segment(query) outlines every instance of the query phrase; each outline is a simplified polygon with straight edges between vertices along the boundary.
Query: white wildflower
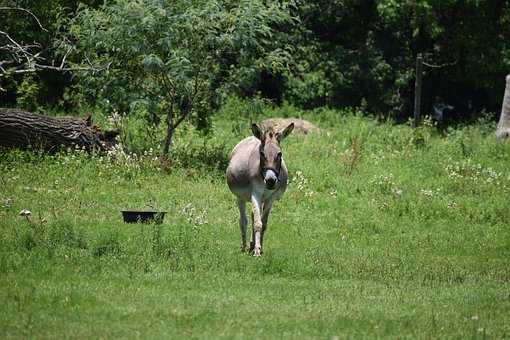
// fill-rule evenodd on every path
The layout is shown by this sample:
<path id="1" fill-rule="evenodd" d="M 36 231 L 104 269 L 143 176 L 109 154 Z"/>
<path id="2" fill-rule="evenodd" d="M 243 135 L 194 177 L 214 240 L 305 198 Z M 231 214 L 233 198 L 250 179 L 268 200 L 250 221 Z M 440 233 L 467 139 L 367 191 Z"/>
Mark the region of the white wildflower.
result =
<path id="1" fill-rule="evenodd" d="M 459 205 L 455 202 L 451 201 L 452 202 L 448 202 L 447 207 L 450 209 L 454 209 Z"/>
<path id="2" fill-rule="evenodd" d="M 185 217 L 188 222 L 189 223 L 194 225 L 197 226 L 203 225 L 208 223 L 207 218 L 207 211 L 205 210 L 199 213 L 192 203 L 187 203 L 181 210 L 181 214 Z"/>
<path id="3" fill-rule="evenodd" d="M 426 197 L 429 198 L 433 198 L 434 194 L 435 193 L 431 190 L 425 189 L 421 189 L 420 191 L 420 195 L 421 194 Z"/>
<path id="4" fill-rule="evenodd" d="M 307 197 L 311 197 L 315 194 L 314 193 L 313 191 L 309 191 L 305 193 L 304 196 Z"/>
<path id="5" fill-rule="evenodd" d="M 394 195 L 398 197 L 401 197 L 403 193 L 403 190 L 399 188 L 395 187 L 396 188 L 392 188 L 391 190 Z"/>

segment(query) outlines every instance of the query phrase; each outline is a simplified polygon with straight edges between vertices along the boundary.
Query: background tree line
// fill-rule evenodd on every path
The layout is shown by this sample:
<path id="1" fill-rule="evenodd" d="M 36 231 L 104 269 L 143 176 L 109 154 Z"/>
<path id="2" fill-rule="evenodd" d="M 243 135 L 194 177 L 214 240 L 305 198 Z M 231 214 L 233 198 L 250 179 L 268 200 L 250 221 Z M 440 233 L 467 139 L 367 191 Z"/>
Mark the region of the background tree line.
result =
<path id="1" fill-rule="evenodd" d="M 428 64 L 441 67 L 427 67 L 424 79 L 424 112 L 430 112 L 433 103 L 441 101 L 455 106 L 463 120 L 483 110 L 496 113 L 501 105 L 505 75 L 510 69 L 510 2 L 503 0 L 357 0 L 265 1 L 137 0 L 87 1 L 65 0 L 38 1 L 18 0 L 0 0 L 0 47 L 0 106 L 15 106 L 33 110 L 50 107 L 73 111 L 84 105 L 127 114 L 143 106 L 149 121 L 157 125 L 163 119 L 170 130 L 183 119 L 192 119 L 201 129 L 207 129 L 209 115 L 230 95 L 249 97 L 259 95 L 279 103 L 286 101 L 301 108 L 361 106 L 366 112 L 396 119 L 407 119 L 412 113 L 415 61 L 417 53 L 424 53 Z M 64 57 L 70 71 L 60 73 L 50 69 L 33 69 L 21 74 L 13 71 L 27 67 L 22 60 L 16 61 L 8 47 L 13 41 L 27 45 L 50 65 L 58 65 Z M 40 25 L 29 13 L 12 8 L 26 8 L 39 19 Z M 85 71 L 87 64 L 104 66 Z"/>

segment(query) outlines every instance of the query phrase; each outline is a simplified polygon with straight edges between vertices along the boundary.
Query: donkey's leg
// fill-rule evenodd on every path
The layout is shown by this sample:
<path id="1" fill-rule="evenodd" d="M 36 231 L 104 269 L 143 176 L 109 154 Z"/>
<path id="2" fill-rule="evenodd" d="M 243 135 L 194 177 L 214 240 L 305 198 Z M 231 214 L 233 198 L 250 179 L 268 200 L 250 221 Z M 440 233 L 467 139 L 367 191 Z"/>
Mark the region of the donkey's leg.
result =
<path id="1" fill-rule="evenodd" d="M 262 209 L 262 205 L 261 194 L 253 193 L 251 199 L 252 203 L 253 219 L 253 225 L 254 247 L 254 256 L 261 256 L 261 243 L 262 221 L 261 217 Z"/>
<path id="2" fill-rule="evenodd" d="M 241 237 L 241 250 L 243 253 L 246 249 L 246 236 L 247 226 L 246 207 L 246 203 L 240 199 L 238 199 L 238 205 L 240 216 L 239 222 Z"/>
<path id="3" fill-rule="evenodd" d="M 272 207 L 273 201 L 271 200 L 267 200 L 263 205 L 262 222 L 261 241 L 261 250 L 262 252 L 263 245 L 264 235 L 267 228 L 268 218 Z"/>
<path id="4" fill-rule="evenodd" d="M 254 223 L 254 219 L 253 208 L 251 212 L 251 217 L 252 227 L 251 229 L 252 233 L 250 245 L 249 251 L 252 252 L 253 252 L 255 245 L 255 234 Z"/>

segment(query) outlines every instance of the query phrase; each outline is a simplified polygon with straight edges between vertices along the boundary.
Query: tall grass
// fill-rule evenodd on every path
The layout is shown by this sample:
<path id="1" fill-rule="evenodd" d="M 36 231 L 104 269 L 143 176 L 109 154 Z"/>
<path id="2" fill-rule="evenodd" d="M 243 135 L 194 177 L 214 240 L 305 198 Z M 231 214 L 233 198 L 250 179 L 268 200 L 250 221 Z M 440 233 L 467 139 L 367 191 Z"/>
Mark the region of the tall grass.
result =
<path id="1" fill-rule="evenodd" d="M 338 112 L 324 109 L 311 112 L 298 112 L 288 107 L 277 109 L 262 104 L 231 102 L 213 122 L 211 135 L 205 137 L 186 127 L 177 134 L 173 158 L 163 164 L 156 155 L 158 145 L 150 143 L 135 155 L 120 148 L 107 155 L 89 155 L 80 150 L 65 150 L 55 155 L 26 151 L 3 151 L 0 155 L 0 289 L 0 334 L 4 338 L 35 337 L 110 337 L 287 338 L 397 338 L 506 338 L 510 332 L 508 285 L 510 281 L 510 243 L 508 198 L 510 193 L 509 143 L 495 141 L 488 121 L 439 133 L 429 122 L 415 131 L 408 126 L 370 120 L 353 111 Z M 238 252 L 237 208 L 223 177 L 230 149 L 248 133 L 251 120 L 297 114 L 317 124 L 322 132 L 305 136 L 296 133 L 283 142 L 284 156 L 290 170 L 290 187 L 270 216 L 263 258 L 256 259 Z M 130 225 L 122 223 L 121 208 L 149 208 L 169 211 L 163 225 Z M 18 216 L 22 209 L 30 209 L 30 217 Z"/>

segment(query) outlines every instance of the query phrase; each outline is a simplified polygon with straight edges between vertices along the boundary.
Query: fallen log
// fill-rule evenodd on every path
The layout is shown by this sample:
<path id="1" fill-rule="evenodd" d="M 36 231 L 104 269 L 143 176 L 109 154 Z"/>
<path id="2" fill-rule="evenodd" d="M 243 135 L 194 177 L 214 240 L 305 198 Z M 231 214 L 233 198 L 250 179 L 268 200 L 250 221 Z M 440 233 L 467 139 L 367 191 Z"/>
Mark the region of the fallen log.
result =
<path id="1" fill-rule="evenodd" d="M 53 117 L 41 115 L 17 109 L 8 109 L 0 108 L 0 146 L 11 148 L 40 148 L 49 151 L 55 151 L 63 147 L 77 147 L 86 149 L 88 151 L 94 150 L 103 151 L 112 145 L 116 135 L 115 131 L 103 133 L 99 127 L 92 124 L 91 117 L 84 118 L 70 117 Z"/>

